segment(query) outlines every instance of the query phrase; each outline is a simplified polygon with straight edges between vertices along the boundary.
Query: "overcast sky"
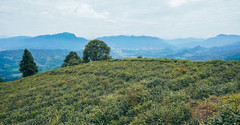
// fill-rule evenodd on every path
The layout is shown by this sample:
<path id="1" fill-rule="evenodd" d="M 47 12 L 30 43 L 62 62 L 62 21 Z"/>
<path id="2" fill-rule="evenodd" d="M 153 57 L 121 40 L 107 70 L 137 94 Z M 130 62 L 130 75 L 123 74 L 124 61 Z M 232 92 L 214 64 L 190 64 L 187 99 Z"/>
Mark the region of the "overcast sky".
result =
<path id="1" fill-rule="evenodd" d="M 5 35 L 12 36 L 23 35 L 34 36 L 44 34 L 53 34 L 63 32 L 70 32 L 75 34 L 78 36 L 91 39 L 102 36 L 123 35 L 141 35 L 156 36 L 162 38 L 181 38 L 192 37 L 205 38 L 215 36 L 219 34 L 240 34 L 240 0 L 0 0 L 0 35 Z"/>

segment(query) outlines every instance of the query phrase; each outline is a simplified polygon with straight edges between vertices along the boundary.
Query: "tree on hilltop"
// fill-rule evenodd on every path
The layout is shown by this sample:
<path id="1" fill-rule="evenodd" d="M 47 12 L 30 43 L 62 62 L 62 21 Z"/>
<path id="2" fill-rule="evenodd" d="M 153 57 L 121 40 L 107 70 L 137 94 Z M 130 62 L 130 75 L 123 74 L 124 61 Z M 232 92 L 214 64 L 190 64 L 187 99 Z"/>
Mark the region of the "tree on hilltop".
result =
<path id="1" fill-rule="evenodd" d="M 109 55 L 110 51 L 110 47 L 103 41 L 97 39 L 93 39 L 95 40 L 92 40 L 86 45 L 84 50 L 83 53 L 83 61 L 86 63 L 92 61 L 106 60 L 112 58 Z"/>
<path id="2" fill-rule="evenodd" d="M 65 57 L 64 62 L 61 67 L 65 67 L 70 66 L 77 65 L 82 63 L 82 59 L 80 58 L 76 52 L 72 51 Z"/>
<path id="3" fill-rule="evenodd" d="M 0 83 L 3 82 L 5 81 L 1 78 L 0 79 Z"/>
<path id="4" fill-rule="evenodd" d="M 20 60 L 19 68 L 20 66 L 19 70 L 22 74 L 23 72 L 23 77 L 25 77 L 33 75 L 38 73 L 38 67 L 36 65 L 36 63 L 35 63 L 33 58 L 30 52 L 26 49 L 25 48 L 22 58 L 21 62 Z"/>

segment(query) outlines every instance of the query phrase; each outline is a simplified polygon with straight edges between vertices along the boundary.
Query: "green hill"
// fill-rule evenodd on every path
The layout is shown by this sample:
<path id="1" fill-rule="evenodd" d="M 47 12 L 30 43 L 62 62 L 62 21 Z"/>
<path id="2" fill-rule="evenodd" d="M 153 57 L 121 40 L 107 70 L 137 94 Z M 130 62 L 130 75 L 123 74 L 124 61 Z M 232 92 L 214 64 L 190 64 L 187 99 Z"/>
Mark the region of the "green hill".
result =
<path id="1" fill-rule="evenodd" d="M 199 124 L 206 123 L 210 124 L 225 123 L 231 124 L 235 123 L 240 124 L 240 66 L 240 61 L 224 61 L 218 60 L 202 62 L 196 61 L 165 59 L 123 59 L 121 60 L 113 60 L 87 63 L 80 65 L 53 70 L 24 78 L 11 82 L 0 83 L 0 124 L 95 124 L 162 124 L 166 123 L 177 124 Z"/>

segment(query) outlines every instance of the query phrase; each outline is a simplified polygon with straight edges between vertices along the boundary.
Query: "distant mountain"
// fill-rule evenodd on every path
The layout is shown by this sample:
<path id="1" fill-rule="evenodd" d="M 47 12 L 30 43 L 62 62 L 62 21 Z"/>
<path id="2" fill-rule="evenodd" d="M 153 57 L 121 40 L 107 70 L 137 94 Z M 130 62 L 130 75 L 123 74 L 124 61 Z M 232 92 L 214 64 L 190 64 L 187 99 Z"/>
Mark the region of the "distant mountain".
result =
<path id="1" fill-rule="evenodd" d="M 34 37 L 22 36 L 13 37 L 9 38 L 0 38 L 0 50 L 14 50 L 27 48 L 32 49 L 59 49 L 76 50 L 83 49 L 88 42 L 90 40 L 84 39 L 86 38 L 77 37 L 73 34 L 64 32 L 66 33 L 62 33 L 50 35 L 42 35 Z M 158 49 L 169 48 L 173 47 L 172 45 L 159 38 L 155 37 L 147 36 L 127 36 L 122 35 L 118 36 L 108 36 L 96 38 L 104 41 L 112 48 L 118 48 L 137 49 Z"/>
<path id="2" fill-rule="evenodd" d="M 232 44 L 238 42 L 240 42 L 240 36 L 238 35 L 229 35 L 222 34 L 218 35 L 218 36 L 207 39 L 200 44 L 201 46 L 209 48 L 214 47 L 218 47 Z"/>
<path id="3" fill-rule="evenodd" d="M 196 46 L 200 46 L 208 48 L 215 47 L 219 47 L 227 45 L 230 45 L 236 42 L 240 42 L 240 35 L 230 35 L 220 34 L 220 35 L 206 39 L 192 38 L 179 39 L 165 40 L 164 41 L 177 47 L 178 48 L 192 48 Z"/>
<path id="4" fill-rule="evenodd" d="M 222 46 L 229 45 L 236 42 L 240 42 L 240 36 L 238 35 L 228 35 L 220 34 L 218 36 L 206 39 L 193 38 L 177 39 L 168 40 L 157 38 L 159 37 L 145 36 L 128 36 L 124 35 L 116 36 L 107 36 L 96 38 L 104 41 L 113 49 L 144 49 L 148 50 L 155 49 L 173 49 L 192 48 L 196 46 L 200 46 L 208 48 L 214 47 L 218 47 Z M 88 42 L 89 40 L 86 39 L 81 37 L 76 37 L 74 34 L 65 32 L 64 33 L 60 33 L 51 35 L 42 35 L 34 37 L 25 36 L 21 36 L 6 38 L 0 38 L 0 50 L 14 50 L 27 48 L 32 49 L 59 49 L 76 50 L 83 49 Z"/>
<path id="5" fill-rule="evenodd" d="M 147 36 L 128 36 L 122 35 L 118 36 L 108 36 L 96 38 L 105 41 L 110 47 L 115 48 L 120 48 L 137 49 L 158 49 L 169 48 L 174 47 L 171 44 L 167 43 L 163 40 L 159 38 L 155 37 Z"/>
<path id="6" fill-rule="evenodd" d="M 191 48 L 199 45 L 206 39 L 194 38 L 181 38 L 179 39 L 165 40 L 165 42 L 169 43 L 177 47 L 178 48 Z"/>
<path id="7" fill-rule="evenodd" d="M 167 56 L 167 58 L 185 59 L 192 60 L 197 60 L 202 61 L 218 59 L 225 60 L 239 60 L 240 48 L 240 42 L 234 42 L 236 43 L 232 43 L 232 44 L 219 47 L 206 48 L 204 47 L 198 46 L 193 48 L 187 49 L 185 49 L 177 53 L 170 55 Z"/>
<path id="8" fill-rule="evenodd" d="M 8 38 L 4 38 L 0 39 L 0 49 L 7 50 L 12 50 L 28 48 L 29 49 L 59 49 L 76 50 L 83 49 L 89 40 L 85 39 L 86 38 L 77 37 L 73 34 L 65 32 L 66 33 L 62 33 L 51 35 L 43 35 L 34 37 L 22 36 Z"/>

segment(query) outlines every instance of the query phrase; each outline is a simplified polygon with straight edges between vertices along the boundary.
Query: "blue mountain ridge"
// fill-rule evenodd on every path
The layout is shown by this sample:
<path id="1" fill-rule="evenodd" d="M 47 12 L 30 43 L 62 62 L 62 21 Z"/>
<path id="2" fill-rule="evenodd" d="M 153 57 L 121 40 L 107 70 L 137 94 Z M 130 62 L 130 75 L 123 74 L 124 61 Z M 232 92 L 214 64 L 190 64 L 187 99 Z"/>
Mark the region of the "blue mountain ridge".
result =
<path id="1" fill-rule="evenodd" d="M 162 39 L 157 37 L 147 36 L 129 36 L 125 35 L 113 36 L 108 36 L 100 37 L 96 38 L 105 41 L 111 48 L 132 49 L 164 49 L 168 48 L 172 49 L 191 48 L 192 48 L 199 45 L 203 47 L 209 48 L 214 47 L 218 47 L 222 46 L 229 45 L 236 42 L 240 42 L 240 36 L 238 35 L 230 35 L 220 34 L 220 35 L 206 39 L 193 38 L 171 39 L 172 40 Z M 88 42 L 89 40 L 82 37 L 78 37 L 74 34 L 66 32 L 62 33 L 61 33 L 50 35 L 42 35 L 33 37 L 25 36 L 21 36 L 6 38 L 0 38 L 0 50 L 12 50 L 28 48 L 31 49 L 57 49 L 76 50 L 83 49 Z"/>
<path id="2" fill-rule="evenodd" d="M 33 37 L 29 37 L 23 36 L 19 37 L 15 37 L 0 39 L 0 49 L 11 50 L 22 49 L 26 48 L 31 49 L 58 49 L 77 50 L 82 49 L 86 45 L 89 40 L 86 39 L 81 37 L 77 37 L 73 34 L 69 33 L 64 32 L 66 33 L 61 33 L 50 35 L 44 35 Z"/>

